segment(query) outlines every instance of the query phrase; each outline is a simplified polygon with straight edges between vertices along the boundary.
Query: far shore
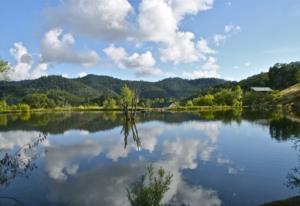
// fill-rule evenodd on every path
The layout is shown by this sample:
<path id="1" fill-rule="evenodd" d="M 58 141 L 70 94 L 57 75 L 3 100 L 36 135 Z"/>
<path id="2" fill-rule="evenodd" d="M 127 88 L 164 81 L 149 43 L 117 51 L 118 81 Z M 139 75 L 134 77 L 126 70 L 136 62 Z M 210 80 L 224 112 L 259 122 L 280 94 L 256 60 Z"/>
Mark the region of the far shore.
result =
<path id="1" fill-rule="evenodd" d="M 180 106 L 176 107 L 155 108 L 137 107 L 136 110 L 138 112 L 178 112 L 191 111 L 195 112 L 216 111 L 222 111 L 237 110 L 250 109 L 262 111 L 267 111 L 276 107 L 274 106 L 265 107 L 263 108 L 259 107 L 255 108 L 247 106 L 239 107 L 238 108 L 230 106 L 193 106 L 189 107 Z M 67 107 L 45 108 L 33 108 L 27 111 L 17 110 L 8 110 L 0 112 L 0 114 L 9 114 L 32 113 L 37 113 L 44 112 L 42 113 L 57 112 L 84 112 L 93 111 L 114 112 L 123 112 L 122 108 L 117 107 L 115 108 L 106 108 L 98 106 L 80 106 L 76 107 Z"/>

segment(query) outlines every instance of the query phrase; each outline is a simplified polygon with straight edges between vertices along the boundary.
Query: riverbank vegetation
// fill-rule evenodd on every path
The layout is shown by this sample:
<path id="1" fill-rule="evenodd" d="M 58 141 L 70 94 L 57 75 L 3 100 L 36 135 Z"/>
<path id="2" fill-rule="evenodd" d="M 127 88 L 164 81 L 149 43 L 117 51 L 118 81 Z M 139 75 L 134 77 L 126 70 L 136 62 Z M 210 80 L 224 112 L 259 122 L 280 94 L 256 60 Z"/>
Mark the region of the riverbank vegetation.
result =
<path id="1" fill-rule="evenodd" d="M 210 110 L 217 110 L 240 109 L 244 108 L 244 107 L 257 109 L 271 107 L 282 107 L 281 100 L 284 96 L 286 99 L 286 94 L 292 95 L 284 91 L 275 91 L 268 93 L 260 93 L 249 91 L 243 91 L 239 85 L 229 89 L 220 89 L 213 91 L 208 91 L 198 96 L 184 99 L 166 99 L 162 98 L 148 99 L 139 99 L 138 94 L 136 93 L 125 84 L 122 89 L 121 97 L 117 98 L 109 97 L 98 103 L 85 103 L 77 105 L 64 104 L 56 103 L 52 98 L 45 94 L 30 94 L 25 96 L 22 101 L 16 104 L 8 104 L 4 99 L 0 101 L 0 113 L 28 112 L 53 111 L 97 111 L 101 110 L 104 111 L 108 110 L 115 111 L 130 111 L 134 106 L 136 111 L 146 110 L 151 111 L 158 111 L 169 110 L 174 111 L 197 110 L 203 111 Z M 131 104 L 134 100 L 135 104 Z M 124 102 L 128 102 L 127 106 Z"/>
<path id="2" fill-rule="evenodd" d="M 73 110 L 77 111 L 110 110 L 124 110 L 123 93 L 126 89 L 131 102 L 133 97 L 129 95 L 135 94 L 135 106 L 137 111 L 142 110 L 171 110 L 175 111 L 188 110 L 225 110 L 234 108 L 239 109 L 246 107 L 261 109 L 286 106 L 292 109 L 296 109 L 300 110 L 299 102 L 300 102 L 300 62 L 293 62 L 289 64 L 276 64 L 267 72 L 252 76 L 239 82 L 229 81 L 220 79 L 210 78 L 191 80 L 176 78 L 169 78 L 156 82 L 134 81 L 126 81 L 110 77 L 104 76 L 89 75 L 82 78 L 69 79 L 58 76 L 43 77 L 38 79 L 14 82 L 6 80 L 5 75 L 9 69 L 9 65 L 4 61 L 0 61 L 0 71 L 3 81 L 0 81 L 0 113 L 14 112 L 45 111 L 56 111 Z M 274 90 L 270 92 L 259 92 L 250 90 L 252 86 L 269 87 Z M 132 108 L 129 104 L 127 109 Z"/>

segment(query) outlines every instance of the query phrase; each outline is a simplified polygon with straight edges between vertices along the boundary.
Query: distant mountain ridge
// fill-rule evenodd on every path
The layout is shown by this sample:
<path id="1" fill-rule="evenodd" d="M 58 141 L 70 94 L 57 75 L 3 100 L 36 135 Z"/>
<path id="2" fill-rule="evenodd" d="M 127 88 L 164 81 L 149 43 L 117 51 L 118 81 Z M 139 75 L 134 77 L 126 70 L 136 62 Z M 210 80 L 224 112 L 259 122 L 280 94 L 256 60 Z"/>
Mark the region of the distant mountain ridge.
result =
<path id="1" fill-rule="evenodd" d="M 52 76 L 43 77 L 33 80 L 14 81 L 6 82 L 0 82 L 0 98 L 4 98 L 12 103 L 17 102 L 23 97 L 30 93 L 47 93 L 55 91 L 56 92 L 70 97 L 70 99 L 77 98 L 80 103 L 79 97 L 82 101 L 87 99 L 91 100 L 99 98 L 102 96 L 108 96 L 115 97 L 119 96 L 121 87 L 126 84 L 130 87 L 136 89 L 141 98 L 179 98 L 188 97 L 196 94 L 203 90 L 222 84 L 229 82 L 223 79 L 211 78 L 207 78 L 192 80 L 177 78 L 168 78 L 156 82 L 123 80 L 107 76 L 90 75 L 80 78 L 69 79 L 61 76 L 52 75 Z"/>
<path id="2" fill-rule="evenodd" d="M 260 74 L 254 75 L 238 82 L 215 78 L 203 78 L 191 80 L 179 78 L 167 78 L 156 82 L 123 80 L 109 76 L 93 75 L 91 74 L 81 78 L 70 79 L 54 75 L 33 80 L 13 81 L 10 82 L 0 81 L 0 99 L 6 99 L 9 104 L 21 102 L 24 97 L 29 94 L 36 93 L 45 94 L 56 102 L 67 102 L 71 104 L 79 104 L 85 102 L 100 102 L 109 97 L 119 97 L 122 86 L 126 84 L 131 88 L 136 90 L 141 98 L 186 98 L 199 95 L 201 92 L 211 88 L 230 88 L 238 84 L 244 89 L 254 86 L 266 86 L 280 90 L 285 89 L 300 82 L 300 62 L 294 62 L 287 64 L 276 64 L 270 68 L 268 72 L 264 72 Z"/>

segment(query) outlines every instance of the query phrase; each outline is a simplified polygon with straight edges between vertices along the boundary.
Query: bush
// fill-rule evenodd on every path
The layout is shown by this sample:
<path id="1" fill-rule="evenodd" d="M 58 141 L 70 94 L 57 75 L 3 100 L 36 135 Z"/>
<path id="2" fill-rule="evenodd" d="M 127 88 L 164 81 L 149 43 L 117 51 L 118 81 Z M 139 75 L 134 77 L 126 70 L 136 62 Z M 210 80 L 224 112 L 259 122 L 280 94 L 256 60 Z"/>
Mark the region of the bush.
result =
<path id="1" fill-rule="evenodd" d="M 242 102 L 236 99 L 234 99 L 233 102 L 232 106 L 236 108 L 242 107 Z"/>
<path id="2" fill-rule="evenodd" d="M 193 103 L 190 99 L 188 102 L 187 100 L 186 106 L 188 107 L 192 107 L 193 105 Z"/>
<path id="3" fill-rule="evenodd" d="M 55 106 L 55 102 L 51 99 L 48 98 L 47 95 L 38 93 L 32 93 L 34 94 L 29 94 L 24 97 L 23 102 L 29 105 L 33 108 L 54 108 Z"/>
<path id="4" fill-rule="evenodd" d="M 7 111 L 7 104 L 5 100 L 0 100 L 0 112 L 4 112 Z"/>
<path id="5" fill-rule="evenodd" d="M 209 94 L 207 95 L 206 95 L 199 97 L 193 99 L 193 105 L 202 106 L 212 106 L 214 103 L 214 96 Z"/>
<path id="6" fill-rule="evenodd" d="M 233 100 L 234 102 L 235 97 L 234 93 L 230 90 L 226 89 L 223 89 L 223 90 L 215 94 L 215 103 L 218 105 L 225 105 L 229 106 L 233 105 Z"/>
<path id="7" fill-rule="evenodd" d="M 19 104 L 19 108 L 21 112 L 29 112 L 30 110 L 30 106 L 27 104 Z"/>
<path id="8" fill-rule="evenodd" d="M 115 100 L 112 98 L 109 99 L 104 101 L 103 103 L 103 107 L 106 109 L 112 109 L 116 108 L 117 103 L 116 100 Z"/>
<path id="9" fill-rule="evenodd" d="M 10 111 L 18 111 L 19 109 L 17 105 L 11 105 L 9 108 Z"/>
<path id="10" fill-rule="evenodd" d="M 247 92 L 243 97 L 243 105 L 250 106 L 258 106 L 260 105 L 274 102 L 276 95 L 274 95 L 271 93 L 265 93 L 251 92 Z"/>

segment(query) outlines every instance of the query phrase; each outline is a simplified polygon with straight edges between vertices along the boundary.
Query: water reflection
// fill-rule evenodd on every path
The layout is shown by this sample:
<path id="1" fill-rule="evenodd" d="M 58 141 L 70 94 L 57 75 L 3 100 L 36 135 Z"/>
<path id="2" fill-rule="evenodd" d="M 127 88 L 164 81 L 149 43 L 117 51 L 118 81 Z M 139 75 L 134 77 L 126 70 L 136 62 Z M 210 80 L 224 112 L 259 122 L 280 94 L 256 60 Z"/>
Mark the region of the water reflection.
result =
<path id="1" fill-rule="evenodd" d="M 294 121 L 288 118 L 284 118 L 283 116 L 283 118 L 271 120 L 270 125 L 270 133 L 271 137 L 276 139 L 280 141 L 285 141 L 294 138 L 299 138 L 300 136 L 300 122 Z"/>
<path id="2" fill-rule="evenodd" d="M 36 165 L 34 161 L 38 158 L 39 154 L 36 150 L 36 149 L 39 145 L 40 144 L 46 140 L 47 136 L 46 134 L 39 134 L 37 138 L 36 138 L 31 142 L 24 145 L 23 145 L 14 152 L 5 152 L 0 150 L 0 186 L 6 185 L 4 186 L 6 186 L 17 177 L 23 175 L 27 177 L 29 176 L 29 172 L 36 168 Z"/>
<path id="3" fill-rule="evenodd" d="M 294 141 L 294 147 L 297 152 L 298 152 L 299 161 L 299 165 L 290 170 L 287 175 L 287 184 L 286 182 L 287 187 L 291 188 L 292 189 L 298 190 L 300 194 L 300 138 L 295 140 Z"/>
<path id="4" fill-rule="evenodd" d="M 128 187 L 144 170 L 149 160 L 142 158 L 125 164 L 121 163 L 120 158 L 126 158 L 131 148 L 139 147 L 135 138 L 130 138 L 131 142 L 125 143 L 126 148 L 120 148 L 121 143 L 112 145 L 108 148 L 97 148 L 97 145 L 104 145 L 103 143 L 109 141 L 104 136 L 97 141 L 97 139 L 87 143 L 83 142 L 80 147 L 74 145 L 52 148 L 48 148 L 48 153 L 45 159 L 47 170 L 51 178 L 58 181 L 53 182 L 53 187 L 49 196 L 52 202 L 61 204 L 68 203 L 72 205 L 86 205 L 86 201 L 91 205 L 114 205 L 112 206 L 135 204 L 140 201 L 147 201 L 146 197 L 139 197 L 133 193 L 139 190 L 147 190 L 148 187 L 136 188 L 127 192 L 123 189 Z M 222 205 L 215 190 L 205 188 L 200 186 L 191 186 L 183 179 L 182 174 L 183 170 L 188 169 L 194 169 L 198 167 L 198 157 L 200 156 L 203 161 L 209 161 L 212 153 L 215 149 L 214 145 L 218 138 L 218 125 L 215 123 L 208 123 L 192 121 L 184 124 L 182 128 L 185 131 L 195 130 L 204 132 L 208 138 L 195 139 L 197 138 L 174 138 L 167 140 L 163 140 L 160 159 L 153 162 L 153 168 L 159 168 L 163 167 L 167 171 L 171 171 L 173 175 L 174 181 L 163 181 L 164 185 L 168 182 L 168 190 L 164 190 L 164 196 L 161 194 L 159 201 L 167 205 L 186 205 L 197 206 L 202 205 L 215 206 Z M 140 124 L 139 132 L 135 126 L 134 132 L 143 136 L 143 144 L 139 150 L 145 150 L 151 153 L 155 150 L 158 138 L 161 133 L 175 130 L 178 126 L 173 124 L 163 128 L 155 124 Z M 115 162 L 112 164 L 94 166 L 89 171 L 81 170 L 76 160 L 86 158 L 95 157 L 101 155 L 100 153 L 106 154 L 106 156 Z M 129 131 L 121 134 L 127 134 L 126 139 L 134 127 L 135 122 L 128 122 L 124 121 L 123 130 Z M 69 176 L 77 177 L 71 181 L 67 181 Z M 127 200 L 128 192 L 131 192 L 130 201 Z M 151 194 L 145 194 L 150 199 Z M 71 151 L 73 147 L 75 147 L 74 152 Z M 141 187 L 141 182 L 137 183 Z"/>
<path id="5" fill-rule="evenodd" d="M 213 206 L 228 205 L 255 205 L 266 200 L 272 200 L 277 194 L 289 195 L 285 187 L 281 188 L 286 172 L 294 164 L 281 164 L 292 158 L 291 153 L 279 160 L 274 167 L 272 154 L 276 154 L 282 151 L 289 151 L 287 147 L 275 148 L 273 144 L 279 145 L 299 137 L 299 123 L 288 117 L 271 114 L 256 114 L 252 112 L 231 111 L 230 112 L 178 113 L 142 113 L 137 115 L 136 122 L 123 118 L 123 114 L 117 113 L 74 113 L 32 114 L 28 120 L 16 117 L 5 115 L 6 126 L 0 126 L 0 150 L 12 154 L 29 141 L 33 143 L 35 135 L 40 131 L 49 132 L 50 136 L 41 142 L 43 149 L 38 168 L 39 175 L 26 182 L 18 182 L 10 187 L 2 187 L 0 192 L 11 195 L 23 201 L 28 205 L 64 205 L 96 205 L 121 206 L 139 205 L 140 201 L 153 200 L 150 190 L 159 196 L 154 197 L 160 204 L 167 205 Z M 145 173 L 145 168 L 151 163 L 153 175 L 159 179 L 157 172 L 161 167 L 166 172 L 164 176 L 154 189 L 149 184 L 149 168 L 142 182 L 138 177 Z M 18 191 L 18 185 L 30 185 L 31 191 Z M 35 191 L 37 200 L 31 199 L 25 196 L 31 196 Z M 265 191 L 257 191 L 252 189 L 258 187 Z M 168 173 L 173 177 L 167 182 Z M 270 168 L 282 173 L 270 172 Z M 270 136 L 274 138 L 279 141 L 271 141 Z M 278 182 L 274 181 L 269 178 L 276 178 Z M 254 147 L 255 153 L 251 152 Z"/>
<path id="6" fill-rule="evenodd" d="M 124 117 L 123 120 L 123 126 L 121 132 L 124 136 L 124 149 L 126 149 L 128 142 L 128 137 L 130 134 L 131 133 L 133 139 L 136 144 L 138 149 L 140 149 L 141 145 L 141 138 L 140 140 L 139 135 L 137 127 L 135 121 L 135 119 Z"/>
<path id="7" fill-rule="evenodd" d="M 45 169 L 51 178 L 56 180 L 63 181 L 67 180 L 68 176 L 72 176 L 76 175 L 78 170 L 79 170 L 79 166 L 78 159 L 83 159 L 81 158 L 87 159 L 99 155 L 101 151 L 101 148 L 99 144 L 91 142 L 92 141 L 88 141 L 79 144 L 55 146 L 51 146 L 47 147 L 47 154 L 44 159 L 45 163 Z"/>
<path id="8" fill-rule="evenodd" d="M 300 119 L 297 117 L 293 116 L 289 116 L 285 117 L 280 114 L 276 114 L 278 115 L 273 115 L 273 119 L 270 122 L 269 130 L 270 132 L 270 136 L 275 139 L 279 141 L 289 141 L 293 142 L 293 148 L 297 151 L 299 160 L 298 159 L 299 165 L 293 168 L 288 172 L 287 176 L 287 180 L 285 184 L 287 187 L 293 190 L 298 190 L 300 194 Z"/>
<path id="9" fill-rule="evenodd" d="M 123 126 L 130 123 L 130 121 L 125 122 L 123 113 L 113 112 L 66 112 L 64 113 L 35 113 L 28 116 L 24 119 L 24 115 L 14 115 L 0 114 L 0 131 L 7 131 L 16 130 L 31 131 L 33 130 L 41 132 L 45 132 L 51 134 L 61 134 L 73 129 L 80 130 L 84 130 L 92 133 L 93 132 L 110 130 L 116 127 Z M 181 123 L 187 121 L 221 121 L 224 123 L 240 122 L 242 118 L 251 121 L 257 120 L 257 118 L 262 118 L 264 119 L 269 118 L 260 113 L 256 114 L 252 112 L 243 112 L 239 110 L 229 111 L 223 112 L 219 111 L 213 112 L 185 112 L 169 113 L 171 112 L 157 113 L 153 112 L 149 113 L 142 113 L 136 116 L 136 121 L 142 123 L 152 121 L 158 121 L 171 124 Z"/>
<path id="10" fill-rule="evenodd" d="M 147 167 L 147 171 L 146 174 L 142 175 L 139 181 L 137 181 L 130 186 L 127 190 L 127 197 L 129 201 L 132 206 L 161 206 L 165 205 L 162 202 L 165 193 L 170 189 L 170 185 L 172 180 L 172 174 L 168 173 L 161 167 L 158 169 L 157 174 L 156 174 L 152 165 L 151 165 Z"/>
<path id="11" fill-rule="evenodd" d="M 0 151 L 0 187 L 6 187 L 13 182 L 13 180 L 17 178 L 22 176 L 29 179 L 30 172 L 37 168 L 37 166 L 35 162 L 39 157 L 41 153 L 38 152 L 38 146 L 46 140 L 47 135 L 43 133 L 39 133 L 37 137 L 33 137 L 30 142 L 23 144 L 19 142 L 20 146 L 14 152 L 13 148 L 17 145 L 12 145 L 11 143 L 1 144 Z M 0 196 L 0 205 L 4 205 L 7 206 L 12 205 L 16 206 L 25 205 L 23 202 L 12 196 Z M 7 148 L 11 148 L 11 150 L 7 150 Z M 0 139 L 4 139 L 1 136 Z M 15 139 L 17 138 L 11 137 Z"/>
<path id="12" fill-rule="evenodd" d="M 25 204 L 21 201 L 13 197 L 7 196 L 0 196 L 0 205 L 3 206 L 1 205 L 6 206 L 25 206 Z"/>

